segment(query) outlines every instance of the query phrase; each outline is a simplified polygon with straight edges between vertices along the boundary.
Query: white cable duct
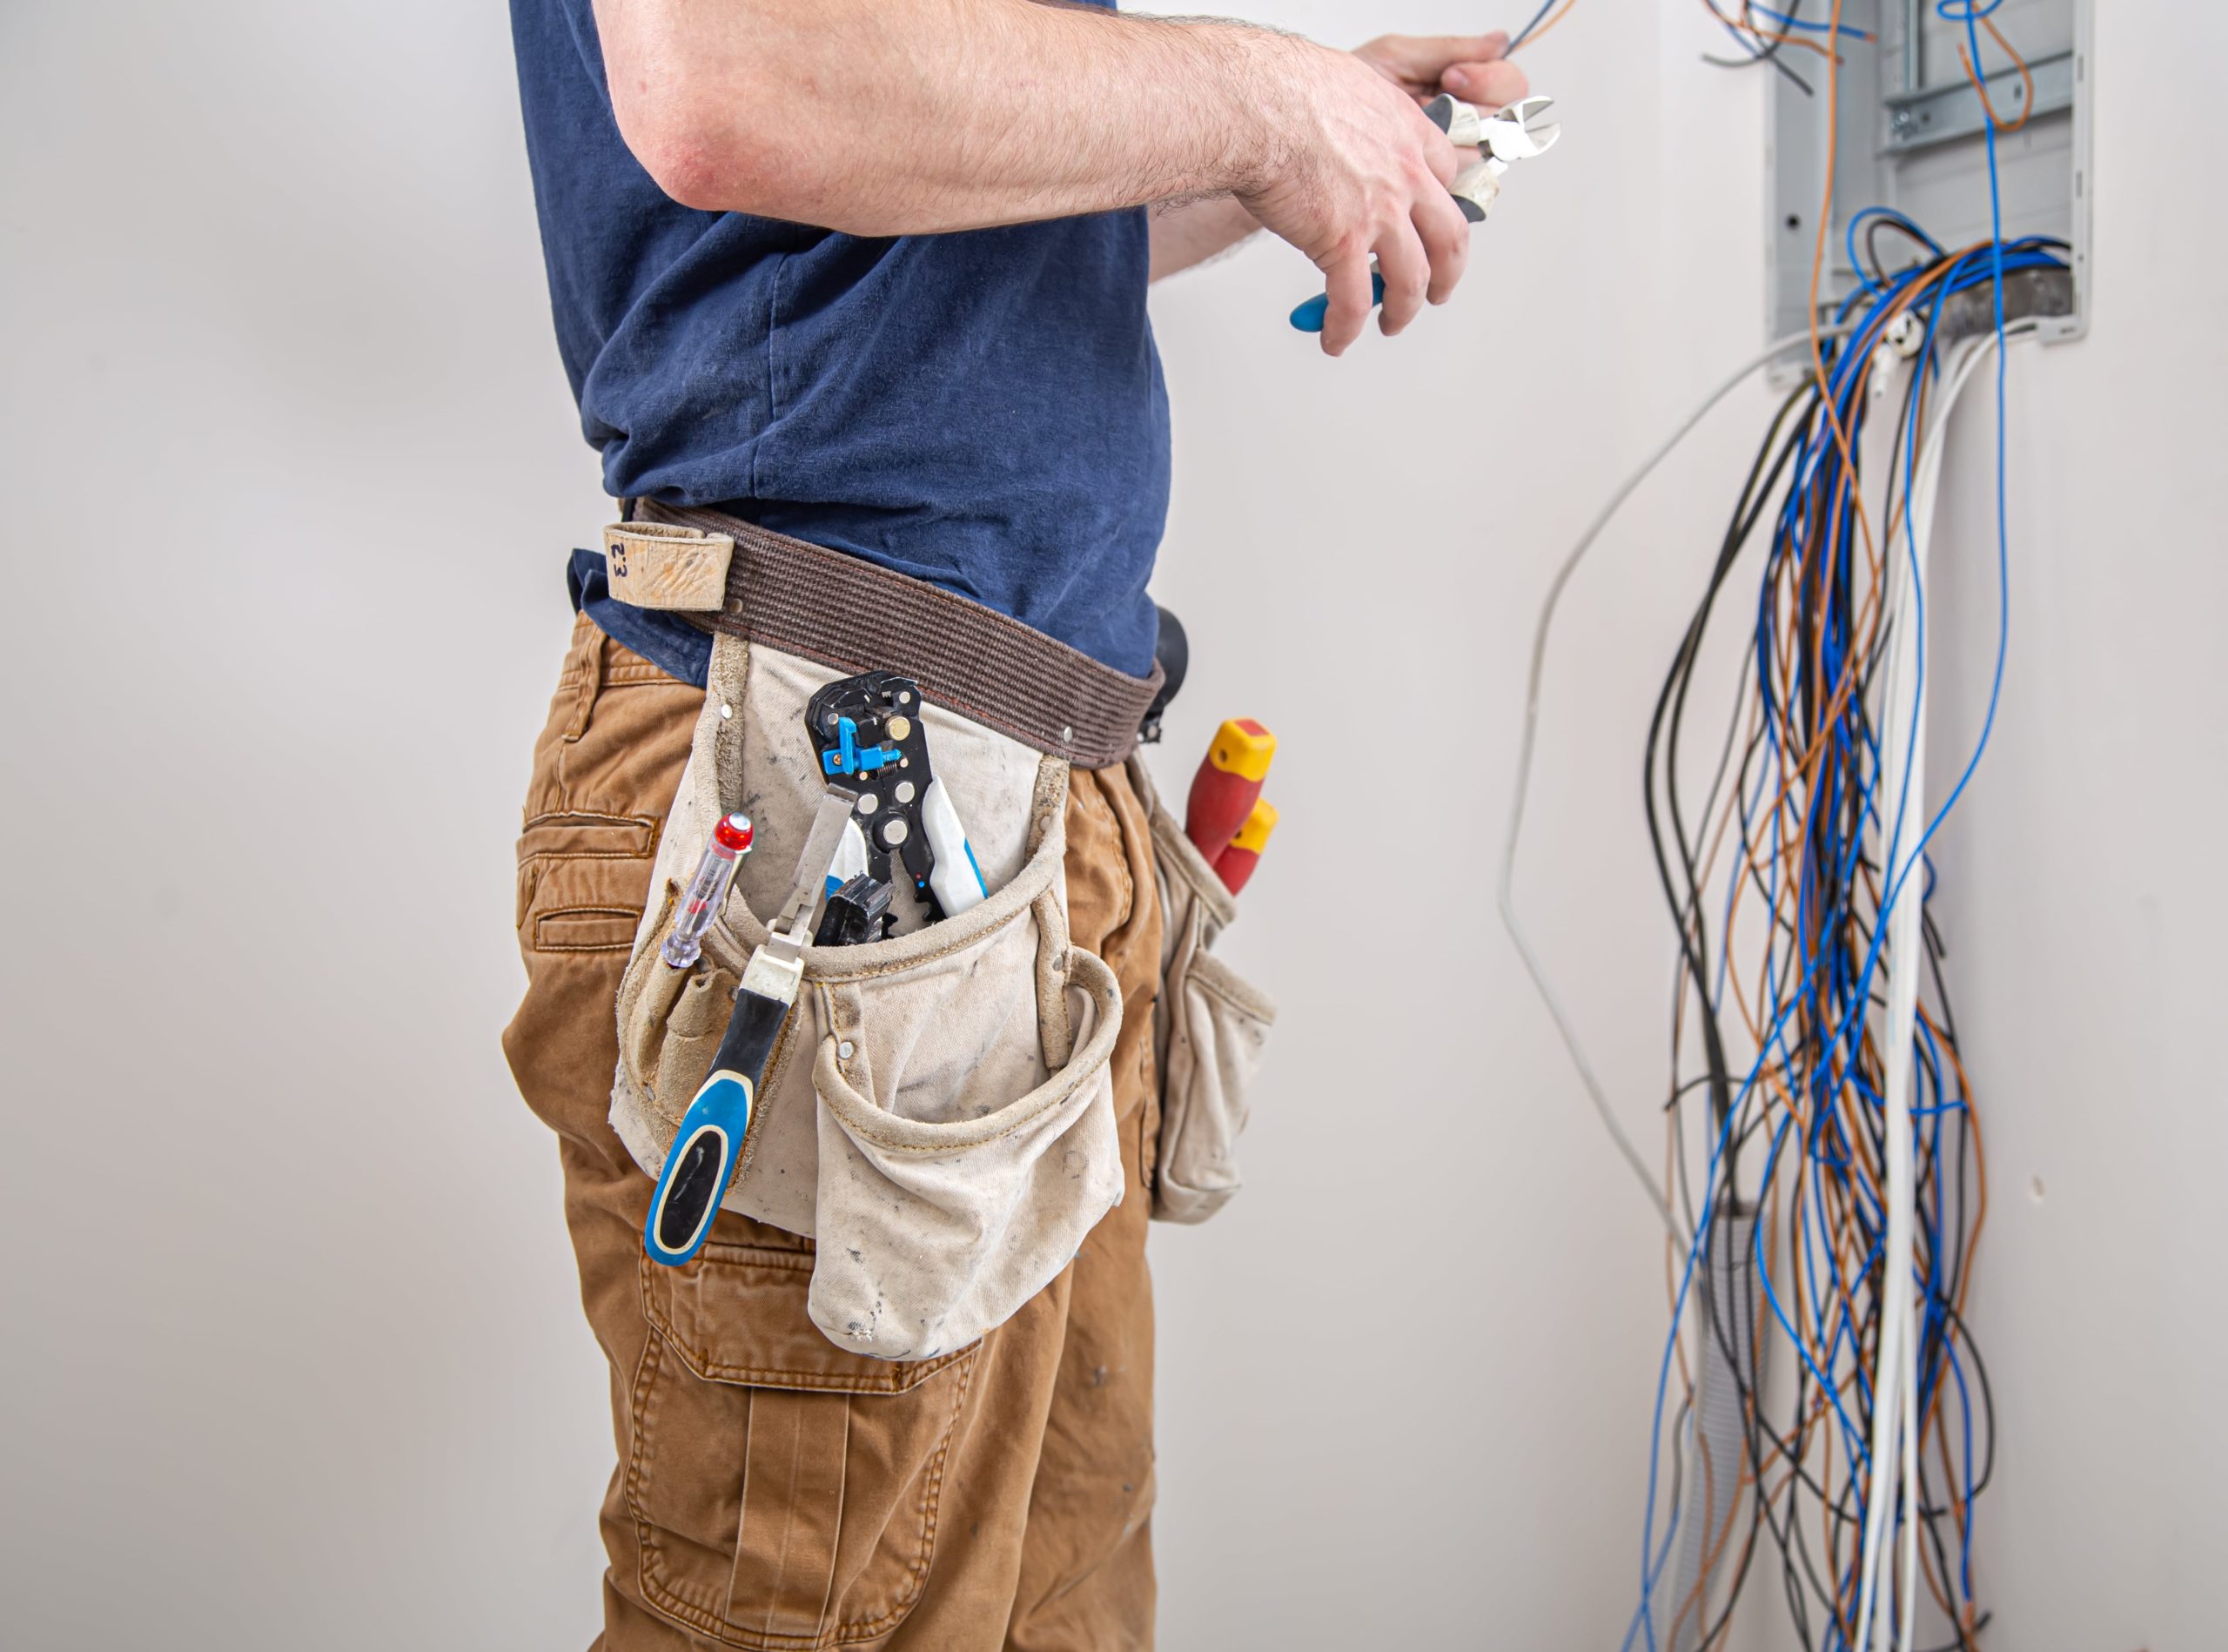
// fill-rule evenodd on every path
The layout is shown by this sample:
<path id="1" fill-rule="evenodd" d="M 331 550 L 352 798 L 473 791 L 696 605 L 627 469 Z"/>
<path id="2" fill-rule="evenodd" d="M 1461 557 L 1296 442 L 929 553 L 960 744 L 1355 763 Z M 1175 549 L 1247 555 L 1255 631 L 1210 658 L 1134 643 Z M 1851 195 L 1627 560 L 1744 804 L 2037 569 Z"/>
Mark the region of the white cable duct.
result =
<path id="1" fill-rule="evenodd" d="M 1884 889 L 1893 892 L 1882 956 L 1889 981 L 1882 1046 L 1886 1065 L 1882 1095 L 1887 1179 L 1880 1336 L 1874 1374 L 1869 1483 L 1862 1554 L 1856 1648 L 1889 1646 L 1889 1615 L 1877 1606 L 1886 1538 L 1901 1493 L 1900 1612 L 1894 1645 L 1909 1652 L 1914 1644 L 1918 1591 L 1917 1331 L 1915 1289 L 1916 1148 L 1912 1100 L 1919 984 L 1923 966 L 1923 873 L 1920 863 L 1926 826 L 1926 697 L 1923 663 L 1926 576 L 1946 433 L 1960 396 L 1978 366 L 1995 353 L 1999 339 L 1992 332 L 1965 349 L 1950 374 L 1910 481 L 1903 526 L 1907 555 L 1889 557 L 1890 657 L 1881 729 L 1883 818 L 1891 837 L 1882 858 Z"/>
<path id="2" fill-rule="evenodd" d="M 1811 345 L 1814 335 L 1807 332 L 1777 339 L 1721 382 L 1617 488 L 1559 566 L 1544 599 L 1533 641 L 1519 757 L 1499 879 L 1498 904 L 1502 922 L 1554 1024 L 1602 1125 L 1648 1196 L 1683 1259 L 1691 1241 L 1673 1214 L 1666 1192 L 1614 1116 L 1606 1092 L 1584 1050 L 1575 1027 L 1518 921 L 1513 902 L 1513 875 L 1528 795 L 1547 645 L 1565 587 L 1598 538 L 1635 491 L 1710 411 L 1758 369 L 1795 347 Z M 1828 329 L 1814 336 L 1821 339 L 1842 336 L 1849 328 Z"/>

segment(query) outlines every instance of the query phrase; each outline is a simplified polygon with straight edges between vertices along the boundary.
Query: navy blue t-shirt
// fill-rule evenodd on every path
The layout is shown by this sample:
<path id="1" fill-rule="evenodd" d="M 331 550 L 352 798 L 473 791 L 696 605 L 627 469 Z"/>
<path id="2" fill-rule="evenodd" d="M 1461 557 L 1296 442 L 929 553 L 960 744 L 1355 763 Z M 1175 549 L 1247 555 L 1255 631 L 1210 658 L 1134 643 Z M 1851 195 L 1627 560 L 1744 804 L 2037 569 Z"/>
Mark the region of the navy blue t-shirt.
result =
<path id="1" fill-rule="evenodd" d="M 559 342 L 587 440 L 601 451 L 607 491 L 681 505 L 717 506 L 773 529 L 857 555 L 991 606 L 1135 676 L 1151 672 L 1157 620 L 1144 588 L 1164 527 L 1169 482 L 1165 392 L 1146 313 L 1147 222 L 1137 210 L 947 235 L 866 238 L 737 213 L 693 211 L 667 198 L 625 146 L 612 114 L 589 0 L 512 0 L 525 125 Z"/>

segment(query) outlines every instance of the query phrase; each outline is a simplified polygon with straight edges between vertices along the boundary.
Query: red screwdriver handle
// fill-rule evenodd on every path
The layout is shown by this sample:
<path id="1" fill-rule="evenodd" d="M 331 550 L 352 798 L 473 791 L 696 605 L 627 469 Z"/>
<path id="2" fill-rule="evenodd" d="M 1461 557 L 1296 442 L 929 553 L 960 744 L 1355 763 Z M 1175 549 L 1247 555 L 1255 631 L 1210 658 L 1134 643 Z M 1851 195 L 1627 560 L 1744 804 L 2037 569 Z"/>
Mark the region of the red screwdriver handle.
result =
<path id="1" fill-rule="evenodd" d="M 1187 835 L 1211 864 L 1235 836 L 1256 803 L 1276 749 L 1275 736 L 1262 724 L 1253 719 L 1233 719 L 1222 722 L 1193 780 L 1187 802 L 1185 829 Z"/>
<path id="2" fill-rule="evenodd" d="M 1279 811 L 1265 799 L 1257 802 L 1240 828 L 1214 863 L 1217 874 L 1233 896 L 1242 891 L 1252 875 L 1277 824 Z"/>

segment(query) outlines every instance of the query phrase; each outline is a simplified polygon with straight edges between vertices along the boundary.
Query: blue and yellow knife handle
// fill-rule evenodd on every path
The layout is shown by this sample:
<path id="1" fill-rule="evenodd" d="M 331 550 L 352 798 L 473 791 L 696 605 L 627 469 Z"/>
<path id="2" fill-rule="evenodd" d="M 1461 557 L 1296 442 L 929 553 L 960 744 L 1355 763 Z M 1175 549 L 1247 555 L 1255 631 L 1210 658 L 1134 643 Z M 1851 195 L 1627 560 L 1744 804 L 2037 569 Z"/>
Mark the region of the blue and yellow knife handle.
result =
<path id="1" fill-rule="evenodd" d="M 733 1012 L 708 1078 L 697 1091 L 674 1137 L 655 1189 L 645 1224 L 645 1246 L 652 1260 L 676 1266 L 689 1260 L 704 1244 L 724 1193 L 734 1177 L 756 1095 L 790 1005 L 773 997 L 747 989 L 737 991 Z"/>
<path id="2" fill-rule="evenodd" d="M 1324 328 L 1329 299 L 1327 292 L 1319 294 L 1303 302 L 1290 313 L 1290 323 L 1295 329 L 1310 333 L 1320 333 Z M 1381 305 L 1384 297 L 1385 284 L 1381 274 L 1372 269 L 1372 306 Z"/>

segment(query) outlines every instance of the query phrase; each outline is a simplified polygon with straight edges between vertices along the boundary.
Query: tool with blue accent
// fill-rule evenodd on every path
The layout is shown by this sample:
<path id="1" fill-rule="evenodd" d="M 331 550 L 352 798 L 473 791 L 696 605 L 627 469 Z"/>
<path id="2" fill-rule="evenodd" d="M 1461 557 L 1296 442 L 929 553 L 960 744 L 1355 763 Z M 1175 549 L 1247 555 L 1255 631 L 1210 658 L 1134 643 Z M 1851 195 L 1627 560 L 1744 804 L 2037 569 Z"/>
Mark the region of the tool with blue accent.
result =
<path id="1" fill-rule="evenodd" d="M 832 682 L 815 694 L 807 707 L 806 725 L 823 775 L 857 789 L 854 814 L 828 872 L 830 894 L 860 875 L 893 883 L 891 859 L 900 861 L 931 922 L 955 916 L 987 898 L 987 886 L 948 790 L 934 775 L 920 715 L 923 704 L 917 682 L 896 672 L 876 671 Z"/>
<path id="2" fill-rule="evenodd" d="M 832 682 L 810 699 L 804 721 L 827 785 L 808 834 L 788 899 L 747 964 L 721 1044 L 673 1140 L 645 1219 L 644 1240 L 651 1259 L 670 1266 L 685 1263 L 701 1249 L 738 1165 L 760 1087 L 801 984 L 805 944 L 863 944 L 889 933 L 892 858 L 901 861 L 932 922 L 964 911 L 987 897 L 987 889 L 963 825 L 929 763 L 917 682 L 893 672 L 872 672 Z M 731 886 L 735 862 L 749 845 L 750 824 L 740 815 L 718 823 L 674 926 L 686 962 L 666 956 L 672 967 L 686 967 Z M 812 919 L 825 895 L 829 910 L 816 932 Z"/>
<path id="3" fill-rule="evenodd" d="M 810 936 L 812 916 L 859 796 L 842 782 L 830 782 L 812 822 L 790 894 L 746 965 L 729 1021 L 708 1074 L 692 1100 L 665 1159 L 645 1221 L 644 1241 L 652 1260 L 677 1266 L 695 1255 L 709 1232 L 720 1203 L 735 1173 L 760 1086 L 802 977 L 802 950 Z"/>
<path id="4" fill-rule="evenodd" d="M 1480 158 L 1462 168 L 1450 191 L 1471 224 L 1483 222 L 1498 195 L 1501 177 L 1512 162 L 1535 158 L 1552 147 L 1560 136 L 1560 123 L 1540 119 L 1554 102 L 1548 96 L 1532 96 L 1489 115 L 1443 92 L 1424 106 L 1424 112 L 1460 148 L 1476 148 Z M 1317 294 L 1291 312 L 1291 326 L 1304 332 L 1320 333 L 1328 306 L 1328 294 Z M 1372 306 L 1383 301 L 1384 280 L 1372 265 Z"/>

